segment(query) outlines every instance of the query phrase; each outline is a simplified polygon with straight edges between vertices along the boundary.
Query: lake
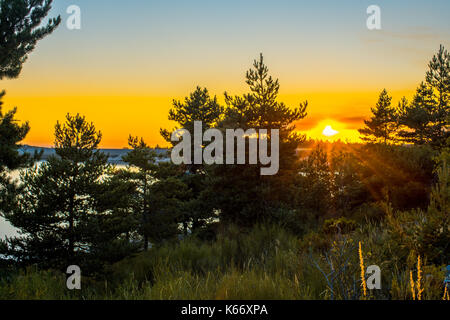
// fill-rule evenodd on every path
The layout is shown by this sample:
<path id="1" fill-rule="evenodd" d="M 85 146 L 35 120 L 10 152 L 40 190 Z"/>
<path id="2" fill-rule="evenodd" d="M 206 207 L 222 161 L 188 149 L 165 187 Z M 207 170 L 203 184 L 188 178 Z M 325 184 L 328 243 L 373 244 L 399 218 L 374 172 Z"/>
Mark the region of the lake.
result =
<path id="1" fill-rule="evenodd" d="M 7 235 L 9 237 L 18 235 L 17 234 L 17 229 L 16 229 L 8 222 L 2 217 L 0 215 L 0 239 L 4 239 Z M 10 176 L 14 179 L 18 179 L 19 177 L 19 171 L 17 170 L 12 172 L 11 172 Z"/>
<path id="2" fill-rule="evenodd" d="M 1 217 L 0 218 L 0 239 L 4 239 L 7 235 L 7 237 L 17 236 L 17 229 L 14 228 L 9 222 L 5 221 L 5 219 Z M 15 171 L 11 172 L 10 176 L 14 179 L 19 179 L 20 173 L 19 169 Z M 118 164 L 120 165 L 115 164 L 116 168 L 124 168 L 127 166 Z M 44 161 L 42 161 L 38 163 L 38 165 L 43 162 Z"/>

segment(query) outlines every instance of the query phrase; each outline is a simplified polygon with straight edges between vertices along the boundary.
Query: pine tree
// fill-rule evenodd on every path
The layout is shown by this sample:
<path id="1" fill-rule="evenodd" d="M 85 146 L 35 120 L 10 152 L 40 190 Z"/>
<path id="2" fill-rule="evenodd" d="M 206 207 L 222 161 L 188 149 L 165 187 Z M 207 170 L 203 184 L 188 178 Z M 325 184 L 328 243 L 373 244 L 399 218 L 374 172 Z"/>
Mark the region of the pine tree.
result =
<path id="1" fill-rule="evenodd" d="M 216 96 L 212 97 L 206 88 L 197 87 L 183 102 L 175 100 L 173 102 L 173 107 L 169 112 L 169 120 L 177 122 L 177 127 L 170 131 L 161 128 L 161 134 L 165 140 L 171 143 L 171 135 L 176 129 L 181 128 L 188 130 L 193 136 L 194 130 L 194 121 L 202 121 L 202 134 L 210 128 L 215 128 L 224 115 L 224 107 L 218 103 Z M 183 176 L 183 181 L 192 192 L 192 196 L 189 207 L 185 209 L 189 211 L 184 213 L 184 228 L 186 233 L 190 229 L 194 231 L 204 226 L 204 221 L 212 217 L 214 214 L 213 208 L 209 206 L 210 203 L 204 198 L 206 186 L 207 175 L 205 173 L 204 164 L 194 164 L 194 139 L 191 139 L 191 144 L 192 164 L 182 165 L 187 174 Z"/>
<path id="2" fill-rule="evenodd" d="M 441 45 L 438 53 L 434 55 L 428 66 L 429 68 L 426 74 L 426 82 L 433 92 L 433 96 L 434 108 L 430 118 L 432 118 L 431 137 L 433 145 L 440 149 L 446 145 L 447 138 L 450 137 L 449 129 L 449 124 L 447 120 L 448 116 L 450 113 L 450 53 Z"/>
<path id="3" fill-rule="evenodd" d="M 298 173 L 298 158 L 295 150 L 304 140 L 304 136 L 295 131 L 295 123 L 306 116 L 307 102 L 302 103 L 296 108 L 290 108 L 283 103 L 278 101 L 279 83 L 277 79 L 272 78 L 261 54 L 259 58 L 254 61 L 253 66 L 246 74 L 246 82 L 249 87 L 249 93 L 235 97 L 225 94 L 226 106 L 225 114 L 218 127 L 223 130 L 230 129 L 267 129 L 269 141 L 271 129 L 279 129 L 279 169 L 277 174 L 273 176 L 261 176 L 261 164 L 229 165 L 212 165 L 208 173 L 210 177 L 208 190 L 213 190 L 209 197 L 213 207 L 220 211 L 220 218 L 223 223 L 233 223 L 248 227 L 265 220 L 278 219 L 277 214 L 284 210 L 290 211 L 295 207 L 294 200 L 296 192 L 294 184 L 295 178 Z M 246 159 L 248 159 L 248 139 L 246 139 Z"/>
<path id="4" fill-rule="evenodd" d="M 184 208 L 183 205 L 184 200 L 190 195 L 187 186 L 181 179 L 183 175 L 183 171 L 177 166 L 167 163 L 158 162 L 158 154 L 146 144 L 144 140 L 140 138 L 129 136 L 129 146 L 133 149 L 122 158 L 131 168 L 122 171 L 122 176 L 125 180 L 134 183 L 134 188 L 131 194 L 132 199 L 132 207 L 135 213 L 139 215 L 137 219 L 136 229 L 143 239 L 143 246 L 144 250 L 148 250 L 150 242 L 157 243 L 174 237 L 178 232 L 178 224 Z"/>
<path id="5" fill-rule="evenodd" d="M 52 0 L 0 0 L 0 80 L 4 78 L 15 78 L 19 75 L 28 56 L 34 49 L 37 42 L 54 31 L 61 21 L 60 17 L 50 19 L 45 26 L 41 26 L 41 23 L 48 14 L 51 8 Z"/>
<path id="6" fill-rule="evenodd" d="M 448 121 L 450 113 L 450 53 L 441 45 L 438 52 L 429 63 L 425 81 L 421 83 L 411 104 L 402 108 L 399 115 L 399 123 L 401 127 L 399 135 L 404 141 L 417 144 L 429 144 L 440 151 L 447 146 L 447 141 L 450 136 L 450 130 Z"/>
<path id="7" fill-rule="evenodd" d="M 25 154 L 19 154 L 18 150 L 20 146 L 19 144 L 27 135 L 30 129 L 28 122 L 21 124 L 20 125 L 15 117 L 17 111 L 16 107 L 4 114 L 1 109 L 3 103 L 1 100 L 5 94 L 3 91 L 0 95 L 0 173 L 6 169 L 16 169 L 28 163 L 29 155 Z"/>
<path id="8" fill-rule="evenodd" d="M 192 193 L 188 186 L 180 176 L 174 176 L 164 177 L 156 173 L 156 182 L 151 185 L 149 198 L 150 206 L 150 213 L 148 222 L 144 227 L 145 233 L 149 235 L 149 239 L 156 245 L 168 240 L 175 240 L 180 233 L 180 225 L 185 222 L 186 211 L 188 208 L 189 199 L 192 199 Z M 166 165 L 160 163 L 157 169 L 160 169 Z"/>
<path id="9" fill-rule="evenodd" d="M 396 130 L 396 120 L 395 109 L 391 105 L 392 97 L 389 96 L 385 88 L 381 93 L 379 97 L 378 101 L 375 107 L 371 109 L 373 116 L 368 120 L 364 121 L 365 127 L 357 131 L 362 135 L 361 139 L 365 141 L 374 142 L 382 142 L 385 144 L 395 139 L 394 134 Z"/>
<path id="10" fill-rule="evenodd" d="M 439 158 L 440 163 L 441 162 L 444 162 L 448 164 L 450 164 L 450 135 L 447 139 L 445 149 L 444 147 Z M 450 113 L 447 117 L 447 123 L 450 123 Z"/>
<path id="11" fill-rule="evenodd" d="M 52 0 L 43 1 L 17 0 L 0 0 L 0 80 L 7 78 L 16 78 L 20 73 L 29 53 L 34 49 L 38 40 L 53 32 L 60 22 L 61 18 L 50 19 L 45 27 L 40 27 L 42 21 L 47 15 L 51 7 Z M 15 108 L 5 113 L 2 112 L 2 99 L 5 95 L 5 91 L 0 91 L 0 213 L 8 211 L 15 190 L 15 186 L 6 174 L 7 170 L 11 170 L 27 166 L 34 160 L 38 159 L 40 154 L 35 154 L 33 159 L 27 154 L 20 154 L 18 150 L 21 142 L 29 132 L 30 128 L 27 122 L 20 125 L 15 117 L 17 109 Z"/>
<path id="12" fill-rule="evenodd" d="M 26 136 L 30 129 L 28 122 L 21 124 L 18 121 L 15 117 L 17 109 L 15 108 L 5 113 L 2 112 L 2 102 L 1 100 L 4 95 L 4 92 L 0 92 L 0 214 L 8 211 L 13 204 L 12 200 L 14 196 L 15 189 L 15 185 L 7 173 L 11 170 L 13 170 L 27 167 L 40 157 L 40 153 L 35 152 L 34 157 L 26 153 L 19 153 L 20 143 Z"/>
<path id="13" fill-rule="evenodd" d="M 412 102 L 408 103 L 405 97 L 399 104 L 398 110 L 399 126 L 398 137 L 405 142 L 420 145 L 431 143 L 431 131 L 430 127 L 432 123 L 433 101 L 433 93 L 431 88 L 427 84 L 422 82 L 418 88 Z"/>
<path id="14" fill-rule="evenodd" d="M 101 133 L 97 132 L 93 124 L 87 122 L 85 118 L 79 115 L 73 116 L 68 114 L 64 125 L 58 122 L 55 127 L 55 155 L 49 157 L 47 161 L 28 170 L 22 176 L 22 184 L 16 199 L 16 207 L 9 213 L 5 214 L 5 218 L 15 227 L 20 230 L 21 236 L 7 241 L 9 250 L 7 254 L 16 257 L 17 261 L 25 264 L 36 263 L 41 266 L 55 268 L 63 268 L 71 264 L 82 264 L 86 256 L 92 253 L 92 248 L 98 247 L 100 239 L 104 244 L 112 240 L 117 236 L 104 238 L 112 230 L 104 230 L 106 225 L 105 221 L 111 216 L 111 207 L 105 208 L 99 200 L 104 191 L 103 178 L 108 172 L 107 156 L 97 149 L 102 137 Z M 112 198 L 111 205 L 117 205 Z"/>
<path id="15" fill-rule="evenodd" d="M 332 171 L 330 167 L 330 159 L 323 145 L 319 144 L 311 151 L 308 157 L 300 162 L 300 166 L 302 174 L 298 176 L 298 186 L 302 193 L 298 205 L 305 211 L 314 212 L 316 218 L 327 214 L 332 202 L 332 188 L 333 186 Z"/>
<path id="16" fill-rule="evenodd" d="M 184 102 L 173 100 L 173 107 L 169 111 L 169 115 L 168 120 L 176 122 L 178 126 L 171 130 L 163 129 L 160 130 L 162 136 L 167 142 L 171 143 L 171 136 L 174 131 L 180 128 L 188 130 L 192 135 L 194 132 L 194 122 L 198 121 L 202 122 L 202 135 L 207 129 L 215 127 L 223 114 L 223 107 L 218 102 L 216 97 L 211 97 L 207 89 L 203 88 L 197 87 L 195 91 L 185 98 Z M 191 165 L 187 165 L 186 169 L 193 173 L 195 173 L 202 170 L 203 165 L 195 165 L 193 160 Z M 194 149 L 194 144 L 192 138 L 192 150 Z M 192 152 L 192 157 L 194 157 L 194 153 Z"/>
<path id="17" fill-rule="evenodd" d="M 132 149 L 127 155 L 123 156 L 123 161 L 136 168 L 138 171 L 128 170 L 125 173 L 128 179 L 135 182 L 135 200 L 134 208 L 140 215 L 139 224 L 139 233 L 144 237 L 144 250 L 147 250 L 149 246 L 149 236 L 145 227 L 148 224 L 150 215 L 150 207 L 149 198 L 150 186 L 154 180 L 154 173 L 157 167 L 156 163 L 157 155 L 152 149 L 150 149 L 143 139 L 139 139 L 135 137 L 130 136 L 128 142 L 129 145 Z"/>

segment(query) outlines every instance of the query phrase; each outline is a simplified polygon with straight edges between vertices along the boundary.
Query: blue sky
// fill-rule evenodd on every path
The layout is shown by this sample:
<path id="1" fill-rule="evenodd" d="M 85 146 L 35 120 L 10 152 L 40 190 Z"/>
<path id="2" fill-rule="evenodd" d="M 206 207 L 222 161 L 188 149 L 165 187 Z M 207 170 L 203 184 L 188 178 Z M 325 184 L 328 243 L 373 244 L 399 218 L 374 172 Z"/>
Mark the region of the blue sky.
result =
<path id="1" fill-rule="evenodd" d="M 230 76 L 238 76 L 248 67 L 249 61 L 262 52 L 270 59 L 272 68 L 294 85 L 303 85 L 312 89 L 322 86 L 323 82 L 300 80 L 291 72 L 305 72 L 305 79 L 324 62 L 325 67 L 318 72 L 330 71 L 329 80 L 324 83 L 331 90 L 344 69 L 357 76 L 361 68 L 370 69 L 377 78 L 384 74 L 379 65 L 400 69 L 396 72 L 403 77 L 390 79 L 395 86 L 407 76 L 416 76 L 423 64 L 437 49 L 440 43 L 448 44 L 450 32 L 450 1 L 362 1 L 358 0 L 330 1 L 264 1 L 258 0 L 234 1 L 163 1 L 131 0 L 125 1 L 95 0 L 89 1 L 57 0 L 53 12 L 67 19 L 66 8 L 73 3 L 79 5 L 82 11 L 82 31 L 70 31 L 63 27 L 59 28 L 52 37 L 44 40 L 32 61 L 37 73 L 52 64 L 48 77 L 60 76 L 60 71 L 65 71 L 73 76 L 61 80 L 71 86 L 70 78 L 76 78 L 88 70 L 100 80 L 102 75 L 108 78 L 132 78 L 141 82 L 148 81 L 158 93 L 191 87 L 194 80 L 218 87 L 231 81 Z M 366 29 L 366 8 L 371 4 L 380 5 L 382 12 L 382 30 L 373 32 Z M 142 88 L 131 81 L 129 88 L 122 79 L 111 83 L 113 89 L 123 88 L 132 92 L 141 92 Z M 175 76 L 179 80 L 175 83 L 171 80 L 169 89 L 166 80 Z M 417 64 L 417 70 L 412 70 L 409 63 Z M 372 84 L 369 76 L 365 84 Z M 374 68 L 366 68 L 369 63 Z"/>

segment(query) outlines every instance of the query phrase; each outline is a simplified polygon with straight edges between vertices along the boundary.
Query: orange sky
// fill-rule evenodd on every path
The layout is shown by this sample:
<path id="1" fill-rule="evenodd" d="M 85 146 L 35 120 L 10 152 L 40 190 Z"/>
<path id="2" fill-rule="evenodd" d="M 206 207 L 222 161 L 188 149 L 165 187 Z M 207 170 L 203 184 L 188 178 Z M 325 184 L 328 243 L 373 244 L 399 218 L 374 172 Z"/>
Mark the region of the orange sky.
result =
<path id="1" fill-rule="evenodd" d="M 369 31 L 366 26 L 366 9 L 370 3 L 350 1 L 339 2 L 328 0 L 318 2 L 281 0 L 276 2 L 259 0 L 214 2 L 201 0 L 165 2 L 132 0 L 112 5 L 110 1 L 99 0 L 80 3 L 82 18 L 82 30 L 69 30 L 65 27 L 66 9 L 73 0 L 60 0 L 55 2 L 51 16 L 61 15 L 63 22 L 54 34 L 40 41 L 24 66 L 23 71 L 18 79 L 1 81 L 0 89 L 7 90 L 4 108 L 18 107 L 18 119 L 30 121 L 31 131 L 24 142 L 31 145 L 52 146 L 54 126 L 57 120 L 63 121 L 66 113 L 82 113 L 103 133 L 102 147 L 119 148 L 126 147 L 129 134 L 141 136 L 151 145 L 164 144 L 158 129 L 173 127 L 166 118 L 173 99 L 182 99 L 199 86 L 206 87 L 222 101 L 224 90 L 231 94 L 246 93 L 245 73 L 262 51 L 272 76 L 279 79 L 281 86 L 279 100 L 293 107 L 304 101 L 309 100 L 308 117 L 297 124 L 298 129 L 315 138 L 325 138 L 321 133 L 328 124 L 340 133 L 330 138 L 354 141 L 358 138 L 357 129 L 361 127 L 384 87 L 393 97 L 395 106 L 403 95 L 411 99 L 416 87 L 424 78 L 428 62 L 442 44 L 450 48 L 449 36 L 450 24 L 448 17 L 449 1 L 443 1 L 431 6 L 419 1 L 382 1 L 383 30 Z"/>
<path id="2" fill-rule="evenodd" d="M 170 128 L 174 125 L 166 119 L 173 98 L 179 99 L 184 97 L 168 96 L 85 96 L 11 97 L 7 95 L 5 99 L 6 107 L 13 106 L 19 106 L 18 116 L 19 120 L 30 120 L 31 130 L 24 143 L 32 145 L 45 146 L 53 145 L 53 129 L 56 121 L 63 121 L 66 113 L 79 113 L 85 115 L 89 121 L 93 121 L 98 129 L 102 131 L 103 135 L 102 147 L 122 148 L 126 147 L 128 134 L 143 136 L 150 145 L 164 145 L 164 141 L 159 134 L 159 128 Z M 370 114 L 370 108 L 377 100 L 378 92 L 354 92 L 350 93 L 320 92 L 308 92 L 297 95 L 281 95 L 279 99 L 291 106 L 296 106 L 300 102 L 307 99 L 309 103 L 308 116 L 296 124 L 298 129 L 312 138 L 328 139 L 321 133 L 327 125 L 340 132 L 328 140 L 342 139 L 341 140 L 358 141 L 358 134 L 356 130 L 362 126 L 364 118 Z M 411 96 L 415 89 L 408 90 L 393 93 L 396 101 L 404 95 Z"/>

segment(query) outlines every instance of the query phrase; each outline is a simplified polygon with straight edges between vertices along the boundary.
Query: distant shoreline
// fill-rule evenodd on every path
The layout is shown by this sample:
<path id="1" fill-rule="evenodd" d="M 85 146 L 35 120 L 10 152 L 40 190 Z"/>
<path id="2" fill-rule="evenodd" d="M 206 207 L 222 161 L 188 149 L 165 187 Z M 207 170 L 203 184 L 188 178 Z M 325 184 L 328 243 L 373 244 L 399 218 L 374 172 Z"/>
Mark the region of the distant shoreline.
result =
<path id="1" fill-rule="evenodd" d="M 129 153 L 132 149 L 122 148 L 124 149 L 100 149 L 98 150 L 108 155 L 108 163 L 113 164 L 125 164 L 122 159 L 122 157 Z M 47 160 L 50 156 L 55 154 L 55 149 L 47 147 L 40 147 L 24 145 L 19 148 L 19 153 L 23 154 L 24 153 L 35 154 L 33 153 L 43 151 L 41 158 L 41 160 Z M 156 153 L 158 155 L 162 155 L 169 150 L 165 148 L 152 148 Z"/>

